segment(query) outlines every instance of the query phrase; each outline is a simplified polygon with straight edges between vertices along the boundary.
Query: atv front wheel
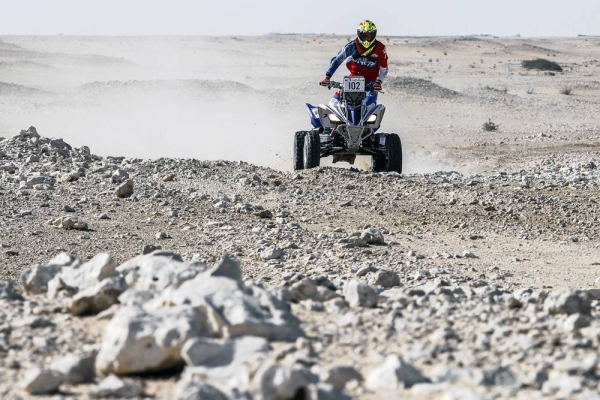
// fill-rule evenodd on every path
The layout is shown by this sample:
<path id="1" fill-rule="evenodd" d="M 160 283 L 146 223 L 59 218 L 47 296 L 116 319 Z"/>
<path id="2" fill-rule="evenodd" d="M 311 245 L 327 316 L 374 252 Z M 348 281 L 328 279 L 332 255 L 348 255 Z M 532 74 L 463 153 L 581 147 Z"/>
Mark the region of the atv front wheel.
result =
<path id="1" fill-rule="evenodd" d="M 304 131 L 300 131 L 295 133 L 294 139 L 293 158 L 293 170 L 300 170 L 304 169 L 304 139 L 306 132 Z"/>
<path id="2" fill-rule="evenodd" d="M 318 132 L 310 131 L 305 133 L 304 140 L 304 151 L 303 153 L 304 169 L 308 169 L 318 167 L 320 164 L 320 137 Z"/>
<path id="3" fill-rule="evenodd" d="M 387 134 L 385 148 L 386 146 L 386 168 L 388 172 L 395 172 L 402 173 L 402 148 L 401 141 L 397 134 Z"/>
<path id="4" fill-rule="evenodd" d="M 397 134 L 379 134 L 385 138 L 384 152 L 373 155 L 372 158 L 371 165 L 373 172 L 395 172 L 402 173 L 402 148 L 401 141 Z"/>
<path id="5" fill-rule="evenodd" d="M 386 160 L 385 155 L 381 154 L 376 154 L 372 156 L 371 161 L 371 168 L 373 172 L 385 172 L 386 170 Z"/>

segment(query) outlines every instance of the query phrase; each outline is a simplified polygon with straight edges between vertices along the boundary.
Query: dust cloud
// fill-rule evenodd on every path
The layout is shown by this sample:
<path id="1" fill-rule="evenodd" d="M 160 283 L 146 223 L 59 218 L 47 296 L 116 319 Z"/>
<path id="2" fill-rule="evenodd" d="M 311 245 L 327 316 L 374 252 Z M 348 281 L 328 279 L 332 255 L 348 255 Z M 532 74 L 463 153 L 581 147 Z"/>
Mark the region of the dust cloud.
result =
<path id="1" fill-rule="evenodd" d="M 0 85 L 0 124 L 0 136 L 10 136 L 27 127 L 34 125 L 43 136 L 61 138 L 74 146 L 89 146 L 93 153 L 103 156 L 120 156 L 153 159 L 162 157 L 241 161 L 282 170 L 292 170 L 293 132 L 312 128 L 303 103 L 326 103 L 332 94 L 317 85 L 334 49 L 323 48 L 315 54 L 314 41 L 300 37 L 220 38 L 192 37 L 66 37 L 0 37 Z M 398 133 L 404 145 L 404 173 L 433 172 L 442 169 L 452 169 L 439 160 L 440 154 L 422 146 L 427 141 L 412 132 L 406 122 L 411 120 L 410 114 L 393 95 L 380 96 L 380 101 L 388 107 L 381 131 Z M 370 157 L 359 157 L 353 167 L 370 170 Z M 346 163 L 332 164 L 331 158 L 322 160 L 322 164 L 345 168 L 351 167 Z"/>
<path id="2" fill-rule="evenodd" d="M 27 121 L 19 117 L 19 128 L 35 125 L 44 136 L 60 137 L 75 146 L 88 145 L 95 154 L 144 158 L 170 157 L 175 158 L 194 158 L 206 160 L 229 160 L 244 161 L 264 166 L 278 165 L 282 158 L 291 156 L 290 144 L 294 129 L 292 112 L 273 111 L 269 104 L 231 94 L 232 99 L 226 97 L 210 101 L 211 94 L 207 93 L 205 99 L 179 99 L 155 93 L 142 97 L 129 97 L 118 99 L 107 99 L 103 104 L 90 107 L 75 106 L 67 108 L 62 107 L 27 115 Z"/>

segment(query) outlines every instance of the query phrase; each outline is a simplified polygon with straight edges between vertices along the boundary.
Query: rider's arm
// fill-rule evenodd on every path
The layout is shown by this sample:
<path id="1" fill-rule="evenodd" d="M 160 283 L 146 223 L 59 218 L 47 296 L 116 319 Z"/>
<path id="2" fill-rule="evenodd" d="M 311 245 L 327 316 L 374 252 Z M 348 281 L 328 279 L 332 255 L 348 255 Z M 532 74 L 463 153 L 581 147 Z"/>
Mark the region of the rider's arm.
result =
<path id="1" fill-rule="evenodd" d="M 382 44 L 378 59 L 379 67 L 379 74 L 377 80 L 381 82 L 387 77 L 388 73 L 388 58 L 385 45 Z"/>
<path id="2" fill-rule="evenodd" d="M 356 49 L 354 41 L 352 41 L 342 48 L 337 55 L 333 58 L 331 60 L 329 67 L 326 72 L 326 76 L 330 77 L 334 74 L 337 69 L 343 62 L 345 60 L 353 54 L 355 53 Z"/>
<path id="3" fill-rule="evenodd" d="M 381 82 L 387 77 L 388 73 L 388 67 L 380 67 L 379 74 L 377 80 Z"/>

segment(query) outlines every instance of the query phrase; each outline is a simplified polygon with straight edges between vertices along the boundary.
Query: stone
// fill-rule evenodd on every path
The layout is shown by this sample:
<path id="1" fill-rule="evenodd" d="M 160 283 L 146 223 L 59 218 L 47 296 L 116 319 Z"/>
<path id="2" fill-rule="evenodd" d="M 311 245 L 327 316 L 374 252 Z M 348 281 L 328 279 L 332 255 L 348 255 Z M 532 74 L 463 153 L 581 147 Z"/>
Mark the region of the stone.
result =
<path id="1" fill-rule="evenodd" d="M 219 263 L 208 271 L 209 275 L 215 277 L 226 277 L 234 280 L 240 282 L 242 281 L 242 271 L 240 266 L 240 262 L 231 258 L 227 253 L 221 259 Z"/>
<path id="2" fill-rule="evenodd" d="M 66 268 L 62 268 L 54 279 L 60 279 L 64 287 L 72 288 L 76 291 L 83 290 L 97 284 L 103 280 L 117 275 L 116 269 L 117 265 L 113 258 L 108 253 L 99 253 L 87 262 Z"/>
<path id="3" fill-rule="evenodd" d="M 184 262 L 180 255 L 172 252 L 164 251 L 156 251 L 149 254 L 137 256 L 125 262 L 117 267 L 117 271 L 125 277 L 128 286 L 137 290 L 163 290 L 171 286 L 178 287 L 185 281 L 193 278 L 201 272 L 208 268 L 205 264 L 199 263 L 188 263 Z"/>
<path id="4" fill-rule="evenodd" d="M 35 127 L 31 126 L 26 130 L 20 130 L 19 134 L 15 135 L 16 136 L 11 137 L 11 141 L 25 141 L 29 139 L 39 139 L 40 137 Z"/>
<path id="5" fill-rule="evenodd" d="M 594 373 L 599 362 L 600 358 L 597 354 L 590 354 L 583 358 L 569 358 L 555 361 L 552 366 L 555 372 L 564 372 L 570 375 L 584 375 Z"/>
<path id="6" fill-rule="evenodd" d="M 284 254 L 283 250 L 277 246 L 270 246 L 261 251 L 259 257 L 263 260 L 270 260 L 282 258 Z"/>
<path id="7" fill-rule="evenodd" d="M 580 392 L 582 389 L 582 377 L 569 375 L 560 373 L 551 373 L 548 380 L 543 383 L 542 390 L 543 394 L 555 396 L 555 398 L 568 398 L 574 394 Z"/>
<path id="8" fill-rule="evenodd" d="M 258 370 L 254 376 L 251 384 L 253 392 L 257 394 L 259 398 L 268 399 L 306 399 L 308 395 L 310 382 L 317 379 L 308 370 L 298 367 L 290 367 L 284 366 L 271 362 L 265 362 Z"/>
<path id="9" fill-rule="evenodd" d="M 124 182 L 125 180 L 129 179 L 129 174 L 125 170 L 118 168 L 112 173 L 111 178 L 111 182 L 115 184 Z"/>
<path id="10" fill-rule="evenodd" d="M 350 366 L 338 366 L 324 369 L 320 374 L 320 381 L 333 386 L 340 389 L 344 389 L 346 385 L 349 381 L 355 380 L 359 382 L 363 382 L 363 377 L 361 373 L 357 371 L 354 367 Z"/>
<path id="11" fill-rule="evenodd" d="M 517 389 L 521 386 L 521 383 L 508 368 L 499 366 L 495 366 L 484 370 L 482 384 L 486 386 L 503 386 L 512 388 Z"/>
<path id="12" fill-rule="evenodd" d="M 119 297 L 127 288 L 124 278 L 120 276 L 106 279 L 77 293 L 68 303 L 67 307 L 70 313 L 74 315 L 96 314 L 107 309 L 118 302 Z"/>
<path id="13" fill-rule="evenodd" d="M 156 290 L 140 290 L 129 288 L 118 297 L 118 302 L 120 305 L 127 306 L 143 307 L 159 296 L 159 292 Z"/>
<path id="14" fill-rule="evenodd" d="M 126 198 L 131 196 L 134 192 L 134 184 L 133 180 L 129 179 L 128 179 L 117 187 L 114 192 L 117 198 Z"/>
<path id="15" fill-rule="evenodd" d="M 93 378 L 95 374 L 94 367 L 95 355 L 82 355 L 68 354 L 53 362 L 50 367 L 52 370 L 57 371 L 64 375 L 64 382 L 73 385 L 90 382 Z"/>
<path id="16" fill-rule="evenodd" d="M 380 269 L 374 273 L 372 277 L 369 281 L 369 284 L 373 285 L 377 285 L 385 288 L 389 288 L 397 286 L 400 286 L 400 278 L 398 274 L 392 271 L 388 270 Z"/>
<path id="17" fill-rule="evenodd" d="M 114 375 L 109 375 L 97 385 L 91 387 L 89 391 L 89 396 L 92 398 L 131 398 L 138 397 L 142 392 L 140 385 L 130 380 L 124 380 Z"/>
<path id="18" fill-rule="evenodd" d="M 368 245 L 366 241 L 358 237 L 351 237 L 349 238 L 340 240 L 340 244 L 341 243 L 345 244 L 341 247 L 346 248 L 352 248 L 357 247 L 361 248 L 368 247 Z"/>
<path id="19" fill-rule="evenodd" d="M 344 287 L 343 291 L 345 300 L 349 303 L 350 307 L 356 308 L 357 307 L 375 307 L 377 304 L 379 296 L 376 290 L 364 282 L 354 281 L 349 281 Z"/>
<path id="20" fill-rule="evenodd" d="M 353 399 L 343 392 L 343 390 L 332 385 L 326 384 L 321 384 L 321 383 L 316 386 L 316 400 L 350 400 Z M 311 394 L 314 393 L 314 385 L 311 385 Z"/>
<path id="21" fill-rule="evenodd" d="M 150 244 L 146 244 L 142 246 L 142 255 L 144 255 L 149 254 L 157 250 L 161 250 L 162 248 L 161 246 L 157 246 Z"/>
<path id="22" fill-rule="evenodd" d="M 37 294 L 46 293 L 48 290 L 48 283 L 65 267 L 72 267 L 80 264 L 82 262 L 68 253 L 61 253 L 45 265 L 35 265 L 24 271 L 21 276 L 21 280 L 26 293 Z"/>
<path id="23" fill-rule="evenodd" d="M 187 365 L 196 367 L 200 366 L 209 369 L 213 369 L 226 368 L 230 369 L 237 364 L 242 365 L 243 363 L 257 359 L 266 354 L 270 349 L 269 341 L 264 338 L 251 336 L 245 336 L 231 340 L 222 340 L 200 337 L 193 338 L 187 341 L 182 349 L 182 356 Z"/>
<path id="24" fill-rule="evenodd" d="M 36 395 L 48 394 L 55 392 L 64 381 L 65 378 L 63 374 L 57 371 L 50 369 L 44 369 L 39 366 L 35 365 L 27 370 L 23 378 L 19 383 L 19 387 L 31 394 Z"/>
<path id="25" fill-rule="evenodd" d="M 199 274 L 193 279 L 187 280 L 175 289 L 162 293 L 162 303 L 176 305 L 189 305 L 200 310 L 207 320 L 211 333 L 217 337 L 230 338 L 248 335 L 264 337 L 271 340 L 295 340 L 301 332 L 287 305 L 267 290 L 251 283 L 242 283 L 235 280 L 219 276 L 212 276 L 208 272 Z"/>
<path id="26" fill-rule="evenodd" d="M 565 331 L 570 332 L 574 332 L 586 327 L 590 326 L 591 320 L 589 316 L 578 313 L 573 314 L 566 318 L 563 325 Z"/>
<path id="27" fill-rule="evenodd" d="M 52 224 L 54 227 L 67 230 L 88 230 L 88 223 L 76 217 L 68 216 L 63 216 L 53 221 Z"/>
<path id="28" fill-rule="evenodd" d="M 194 308 L 187 306 L 181 306 L 150 311 L 133 307 L 127 307 L 119 309 L 106 327 L 100 349 L 96 359 L 95 367 L 98 374 L 105 375 L 112 373 L 120 375 L 127 374 L 160 371 L 182 365 L 181 349 L 187 340 L 206 333 L 202 316 Z"/>
<path id="29" fill-rule="evenodd" d="M 371 244 L 381 244 L 381 245 L 385 244 L 384 236 L 383 235 L 380 230 L 379 230 L 375 228 L 368 228 L 363 231 L 360 236 L 360 239 L 364 240 L 366 243 Z"/>
<path id="30" fill-rule="evenodd" d="M 549 294 L 544 303 L 544 311 L 552 315 L 563 314 L 569 315 L 578 313 L 589 316 L 591 313 L 591 302 L 587 293 L 580 290 L 566 289 L 564 290 L 556 291 Z"/>
<path id="31" fill-rule="evenodd" d="M 7 280 L 0 280 L 0 299 L 4 299 L 10 301 L 23 301 L 23 296 L 15 290 L 15 286 L 13 281 Z"/>
<path id="32" fill-rule="evenodd" d="M 383 366 L 372 371 L 369 375 L 365 383 L 367 388 L 375 391 L 385 389 L 410 388 L 414 385 L 420 383 L 426 383 L 431 382 L 416 367 L 402 359 L 396 355 L 388 355 Z"/>
<path id="33" fill-rule="evenodd" d="M 187 381 L 181 381 L 175 391 L 173 398 L 175 400 L 231 400 L 231 397 L 228 396 L 216 387 L 206 382 L 199 382 L 199 383 Z"/>
<path id="34" fill-rule="evenodd" d="M 290 288 L 291 298 L 297 301 L 310 300 L 320 302 L 324 302 L 339 296 L 335 292 L 324 286 L 318 286 L 315 281 L 309 278 L 305 278 L 300 281 L 295 283 Z"/>
<path id="35" fill-rule="evenodd" d="M 469 250 L 465 250 L 461 255 L 462 259 L 463 258 L 475 259 L 478 258 L 473 252 Z"/>
<path id="36" fill-rule="evenodd" d="M 376 271 L 373 267 L 369 266 L 366 266 L 359 268 L 356 273 L 357 278 L 358 277 L 362 277 L 366 276 L 369 272 L 376 272 Z"/>

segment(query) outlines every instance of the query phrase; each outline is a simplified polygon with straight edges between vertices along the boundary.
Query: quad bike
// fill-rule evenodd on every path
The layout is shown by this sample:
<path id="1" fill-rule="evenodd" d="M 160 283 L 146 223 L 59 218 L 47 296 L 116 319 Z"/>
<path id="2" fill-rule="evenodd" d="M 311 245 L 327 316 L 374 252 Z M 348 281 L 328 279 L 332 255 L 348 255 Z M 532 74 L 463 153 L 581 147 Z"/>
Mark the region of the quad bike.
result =
<path id="1" fill-rule="evenodd" d="M 307 103 L 306 105 L 313 127 L 311 131 L 300 131 L 295 133 L 294 144 L 294 170 L 308 169 L 320 166 L 320 158 L 333 156 L 333 163 L 343 161 L 354 164 L 357 155 L 372 155 L 371 167 L 374 172 L 402 172 L 402 150 L 401 141 L 397 134 L 389 133 L 377 133 L 385 112 L 384 105 L 366 104 L 366 92 L 370 89 L 362 76 L 344 77 L 343 83 L 331 81 L 328 89 L 335 88 L 340 90 L 340 101 L 332 101 L 327 105 L 321 104 L 316 107 Z"/>

